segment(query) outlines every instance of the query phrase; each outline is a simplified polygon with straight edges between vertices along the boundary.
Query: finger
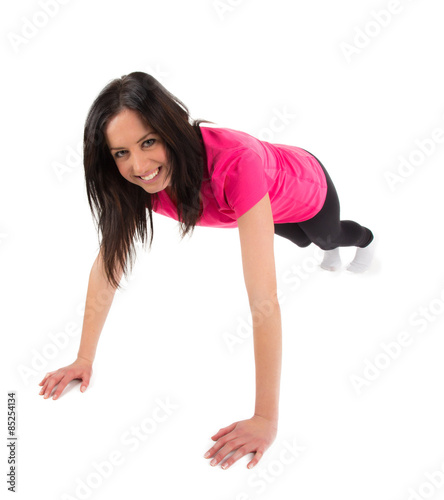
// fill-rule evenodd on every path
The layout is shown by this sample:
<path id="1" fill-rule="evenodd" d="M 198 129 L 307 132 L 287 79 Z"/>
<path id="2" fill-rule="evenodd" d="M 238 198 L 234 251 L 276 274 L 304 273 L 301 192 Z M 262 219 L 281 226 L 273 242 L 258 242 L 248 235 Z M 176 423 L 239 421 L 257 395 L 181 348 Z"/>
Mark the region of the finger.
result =
<path id="1" fill-rule="evenodd" d="M 238 422 L 236 422 L 225 428 L 221 428 L 216 434 L 211 437 L 211 439 L 216 440 L 223 436 L 224 435 L 232 431 L 235 427 L 237 423 Z"/>
<path id="2" fill-rule="evenodd" d="M 51 374 L 55 372 L 48 372 L 39 384 L 39 385 L 43 385 L 44 383 Z"/>
<path id="3" fill-rule="evenodd" d="M 222 469 L 226 469 L 230 467 L 232 465 L 238 460 L 248 453 L 248 449 L 246 445 L 245 445 L 241 447 L 231 456 L 231 457 L 224 462 L 221 466 Z"/>
<path id="4" fill-rule="evenodd" d="M 226 438 L 221 438 L 205 453 L 204 458 L 208 458 L 213 457 L 215 453 L 216 453 L 227 443 L 228 439 L 225 437 Z"/>
<path id="5" fill-rule="evenodd" d="M 57 388 L 52 398 L 54 400 L 58 398 L 66 387 L 70 381 L 70 378 L 65 376 L 64 376 L 59 383 Z"/>
<path id="6" fill-rule="evenodd" d="M 255 454 L 254 458 L 247 464 L 247 468 L 251 469 L 252 468 L 257 464 L 262 457 L 264 452 L 258 450 Z"/>
<path id="7" fill-rule="evenodd" d="M 214 457 L 212 461 L 210 463 L 211 466 L 215 466 L 219 463 L 231 452 L 239 447 L 239 443 L 237 443 L 234 441 L 230 441 L 224 445 Z"/>
<path id="8" fill-rule="evenodd" d="M 48 384 L 51 380 L 53 376 L 54 372 L 55 373 L 57 372 L 55 371 L 47 374 L 48 378 L 44 377 L 46 378 L 46 382 L 44 383 L 42 388 L 40 392 L 40 395 L 45 394 L 46 390 L 48 386 Z"/>
<path id="9" fill-rule="evenodd" d="M 63 375 L 55 375 L 49 379 L 48 384 L 45 390 L 44 397 L 44 399 L 47 399 L 50 395 L 55 385 L 58 384 L 63 377 Z"/>
<path id="10" fill-rule="evenodd" d="M 48 380 L 43 386 L 39 394 L 42 395 L 44 394 L 48 384 Z"/>
<path id="11" fill-rule="evenodd" d="M 90 376 L 86 375 L 84 375 L 82 379 L 82 383 L 80 389 L 80 390 L 82 393 L 86 390 L 89 385 L 90 381 Z"/>

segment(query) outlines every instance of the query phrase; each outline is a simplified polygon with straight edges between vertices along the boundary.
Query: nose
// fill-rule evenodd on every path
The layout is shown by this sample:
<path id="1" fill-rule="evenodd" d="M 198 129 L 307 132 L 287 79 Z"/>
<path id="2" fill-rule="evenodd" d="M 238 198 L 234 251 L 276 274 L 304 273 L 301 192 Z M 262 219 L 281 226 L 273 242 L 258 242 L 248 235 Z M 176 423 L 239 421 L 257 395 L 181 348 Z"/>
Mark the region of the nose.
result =
<path id="1" fill-rule="evenodd" d="M 146 156 L 139 152 L 140 153 L 133 153 L 133 163 L 132 167 L 134 175 L 136 176 L 140 176 L 144 174 L 155 167 L 151 167 L 149 159 Z"/>

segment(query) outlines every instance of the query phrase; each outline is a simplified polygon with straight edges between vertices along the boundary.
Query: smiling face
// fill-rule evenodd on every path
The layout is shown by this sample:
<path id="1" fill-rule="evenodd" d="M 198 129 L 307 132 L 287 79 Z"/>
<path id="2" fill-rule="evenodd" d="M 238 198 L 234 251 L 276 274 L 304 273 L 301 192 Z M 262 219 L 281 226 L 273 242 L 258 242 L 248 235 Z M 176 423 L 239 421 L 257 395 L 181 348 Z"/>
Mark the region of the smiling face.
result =
<path id="1" fill-rule="evenodd" d="M 106 141 L 111 154 L 121 175 L 130 182 L 140 186 L 149 193 L 153 194 L 165 189 L 170 193 L 170 181 L 168 177 L 168 166 L 164 141 L 159 134 L 142 120 L 137 112 L 131 109 L 126 108 L 112 118 L 107 125 L 105 132 Z M 157 174 L 152 178 L 152 174 Z"/>

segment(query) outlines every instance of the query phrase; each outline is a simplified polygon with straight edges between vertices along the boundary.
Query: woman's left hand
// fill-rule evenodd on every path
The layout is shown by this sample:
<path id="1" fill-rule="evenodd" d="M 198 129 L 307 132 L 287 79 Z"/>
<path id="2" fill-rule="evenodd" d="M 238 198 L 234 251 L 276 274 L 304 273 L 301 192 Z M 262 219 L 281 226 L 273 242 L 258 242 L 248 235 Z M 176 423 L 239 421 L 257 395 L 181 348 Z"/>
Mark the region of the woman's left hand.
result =
<path id="1" fill-rule="evenodd" d="M 255 453 L 253 458 L 246 467 L 251 468 L 257 464 L 265 452 L 273 442 L 277 434 L 277 422 L 255 414 L 252 418 L 236 422 L 227 427 L 221 429 L 214 435 L 210 438 L 216 441 L 214 445 L 203 457 L 208 458 L 215 456 L 209 465 L 216 465 L 222 461 L 230 452 L 237 450 L 230 458 L 223 463 L 221 467 L 224 469 L 228 468 L 240 458 L 249 453 Z"/>

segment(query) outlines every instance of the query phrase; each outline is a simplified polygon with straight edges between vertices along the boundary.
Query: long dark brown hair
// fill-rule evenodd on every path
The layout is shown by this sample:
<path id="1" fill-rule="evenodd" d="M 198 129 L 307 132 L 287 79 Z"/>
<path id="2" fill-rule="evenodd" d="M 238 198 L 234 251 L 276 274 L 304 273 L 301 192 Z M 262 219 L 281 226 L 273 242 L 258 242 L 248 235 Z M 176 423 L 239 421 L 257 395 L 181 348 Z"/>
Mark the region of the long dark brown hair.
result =
<path id="1" fill-rule="evenodd" d="M 108 282 L 115 288 L 120 288 L 117 271 L 119 267 L 126 276 L 132 270 L 136 237 L 145 247 L 147 239 L 147 208 L 150 222 L 150 249 L 153 241 L 153 229 L 152 204 L 158 193 L 150 194 L 141 187 L 126 180 L 120 173 L 106 142 L 105 130 L 109 121 L 124 109 L 130 109 L 138 112 L 141 119 L 151 126 L 163 139 L 169 168 L 166 175 L 171 177 L 171 189 L 177 200 L 177 210 L 181 239 L 187 234 L 192 235 L 195 225 L 202 215 L 200 195 L 206 157 L 199 125 L 203 123 L 215 123 L 204 120 L 192 120 L 185 104 L 168 91 L 152 76 L 143 72 L 133 72 L 109 82 L 96 98 L 90 108 L 85 122 L 83 148 L 86 189 L 88 201 L 98 233 L 101 237 L 100 249 Z"/>

